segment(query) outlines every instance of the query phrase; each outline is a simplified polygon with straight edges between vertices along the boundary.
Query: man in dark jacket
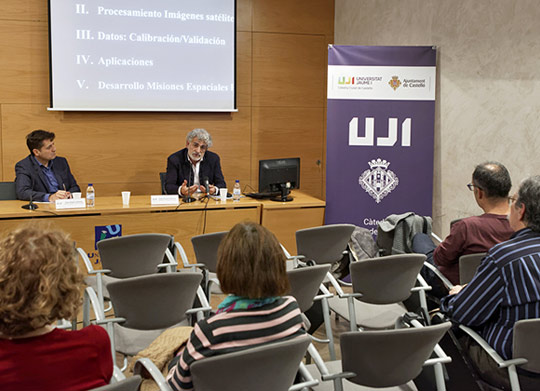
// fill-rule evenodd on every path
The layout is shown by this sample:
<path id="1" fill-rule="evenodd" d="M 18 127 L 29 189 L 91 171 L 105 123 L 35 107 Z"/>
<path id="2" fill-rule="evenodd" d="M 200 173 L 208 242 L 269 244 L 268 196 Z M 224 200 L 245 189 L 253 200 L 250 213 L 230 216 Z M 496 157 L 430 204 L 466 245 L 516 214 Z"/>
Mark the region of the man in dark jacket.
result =
<path id="1" fill-rule="evenodd" d="M 56 148 L 54 143 L 55 133 L 42 130 L 35 130 L 26 136 L 26 142 L 31 155 L 18 162 L 15 166 L 16 179 L 15 180 L 17 197 L 22 200 L 47 201 L 53 202 L 58 199 L 62 199 L 71 198 L 71 192 L 80 192 L 80 189 L 70 170 L 69 166 L 65 158 L 56 156 Z"/>
<path id="2" fill-rule="evenodd" d="M 168 157 L 166 179 L 166 189 L 168 194 L 177 194 L 184 196 L 198 192 L 205 192 L 205 179 L 208 179 L 210 194 L 217 194 L 219 188 L 225 188 L 226 184 L 221 169 L 219 156 L 207 149 L 212 146 L 212 139 L 209 133 L 204 129 L 194 129 L 186 136 L 186 148 L 174 153 Z"/>

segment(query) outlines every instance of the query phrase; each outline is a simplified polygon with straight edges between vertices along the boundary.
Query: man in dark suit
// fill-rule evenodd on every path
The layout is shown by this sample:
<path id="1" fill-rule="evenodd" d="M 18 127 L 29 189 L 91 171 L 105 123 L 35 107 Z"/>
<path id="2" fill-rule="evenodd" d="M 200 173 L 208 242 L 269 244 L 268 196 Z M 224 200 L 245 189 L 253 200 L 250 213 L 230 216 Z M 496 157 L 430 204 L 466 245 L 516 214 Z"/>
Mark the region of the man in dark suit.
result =
<path id="1" fill-rule="evenodd" d="M 54 143 L 55 133 L 43 130 L 35 130 L 26 136 L 26 142 L 31 154 L 19 162 L 15 165 L 16 178 L 15 180 L 17 197 L 22 200 L 47 201 L 53 202 L 58 199 L 62 199 L 71 198 L 71 192 L 80 192 L 80 189 L 71 173 L 69 166 L 65 158 L 56 156 L 56 148 Z"/>
<path id="2" fill-rule="evenodd" d="M 166 189 L 168 194 L 178 194 L 182 196 L 190 195 L 196 192 L 205 192 L 204 180 L 208 177 L 210 194 L 217 194 L 219 188 L 225 188 L 226 184 L 221 169 L 219 156 L 207 149 L 212 146 L 212 140 L 210 134 L 204 129 L 194 129 L 186 136 L 186 148 L 183 149 L 169 156 L 167 161 L 166 184 Z"/>

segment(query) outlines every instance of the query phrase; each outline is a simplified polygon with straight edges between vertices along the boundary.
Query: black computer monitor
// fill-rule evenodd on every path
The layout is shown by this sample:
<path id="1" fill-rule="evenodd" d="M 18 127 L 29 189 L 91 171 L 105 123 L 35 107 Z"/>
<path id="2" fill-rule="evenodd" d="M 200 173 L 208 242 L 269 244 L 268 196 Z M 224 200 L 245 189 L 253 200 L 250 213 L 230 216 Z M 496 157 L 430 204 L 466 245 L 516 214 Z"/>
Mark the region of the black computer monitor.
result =
<path id="1" fill-rule="evenodd" d="M 272 193 L 279 193 L 279 195 L 272 199 L 279 202 L 292 201 L 292 197 L 289 194 L 291 189 L 299 189 L 300 173 L 300 158 L 285 158 L 281 159 L 277 159 L 259 160 L 259 192 L 263 193 L 267 192 Z"/>

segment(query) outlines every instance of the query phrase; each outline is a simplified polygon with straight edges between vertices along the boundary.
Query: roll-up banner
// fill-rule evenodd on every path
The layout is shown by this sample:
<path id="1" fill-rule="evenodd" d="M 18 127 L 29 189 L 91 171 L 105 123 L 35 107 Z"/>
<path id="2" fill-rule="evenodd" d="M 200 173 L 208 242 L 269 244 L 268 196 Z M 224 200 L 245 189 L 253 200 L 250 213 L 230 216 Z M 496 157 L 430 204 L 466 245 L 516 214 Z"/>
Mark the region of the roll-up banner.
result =
<path id="1" fill-rule="evenodd" d="M 389 215 L 411 211 L 423 216 L 432 216 L 434 127 L 436 72 L 436 49 L 432 47 L 390 47 L 329 45 L 328 53 L 326 211 L 325 224 L 350 223 L 376 231 L 377 222 Z"/>

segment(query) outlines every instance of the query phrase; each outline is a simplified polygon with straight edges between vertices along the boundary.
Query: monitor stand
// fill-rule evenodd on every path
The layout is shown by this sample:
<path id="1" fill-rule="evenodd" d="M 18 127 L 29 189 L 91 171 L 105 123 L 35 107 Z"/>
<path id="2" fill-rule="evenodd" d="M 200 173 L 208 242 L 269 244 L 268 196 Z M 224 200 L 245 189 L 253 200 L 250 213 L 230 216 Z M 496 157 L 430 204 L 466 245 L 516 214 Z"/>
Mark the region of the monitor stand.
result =
<path id="1" fill-rule="evenodd" d="M 280 189 L 281 193 L 282 194 L 271 198 L 271 201 L 280 202 L 288 202 L 293 201 L 293 197 L 289 195 L 290 193 L 290 188 L 284 185 L 282 185 Z"/>

